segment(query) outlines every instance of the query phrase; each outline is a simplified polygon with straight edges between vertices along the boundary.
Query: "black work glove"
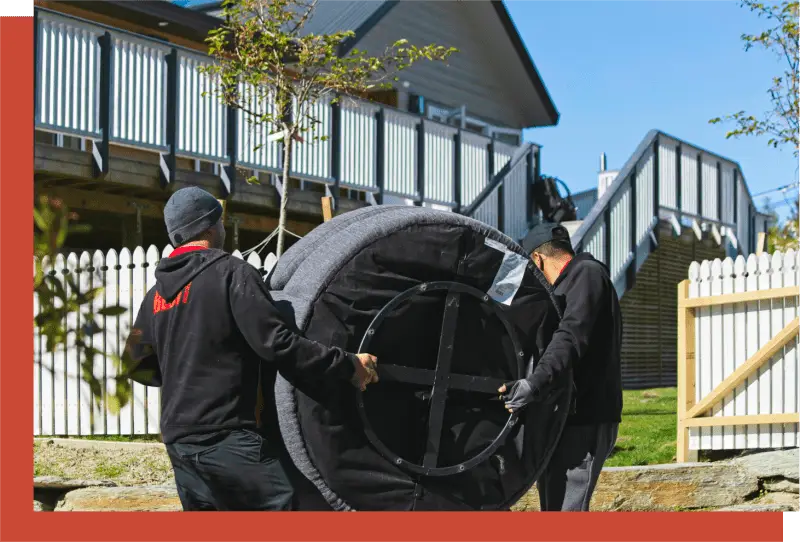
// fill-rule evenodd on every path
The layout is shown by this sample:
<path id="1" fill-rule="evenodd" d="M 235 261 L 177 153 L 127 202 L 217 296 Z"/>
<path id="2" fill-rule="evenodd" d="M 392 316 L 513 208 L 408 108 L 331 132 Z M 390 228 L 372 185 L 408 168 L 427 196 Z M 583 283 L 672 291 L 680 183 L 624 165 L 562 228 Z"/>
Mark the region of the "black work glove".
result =
<path id="1" fill-rule="evenodd" d="M 505 403 L 505 408 L 511 412 L 515 412 L 521 409 L 528 404 L 537 400 L 540 395 L 533 387 L 531 383 L 528 379 L 521 379 L 503 385 L 499 390 L 502 399 Z"/>

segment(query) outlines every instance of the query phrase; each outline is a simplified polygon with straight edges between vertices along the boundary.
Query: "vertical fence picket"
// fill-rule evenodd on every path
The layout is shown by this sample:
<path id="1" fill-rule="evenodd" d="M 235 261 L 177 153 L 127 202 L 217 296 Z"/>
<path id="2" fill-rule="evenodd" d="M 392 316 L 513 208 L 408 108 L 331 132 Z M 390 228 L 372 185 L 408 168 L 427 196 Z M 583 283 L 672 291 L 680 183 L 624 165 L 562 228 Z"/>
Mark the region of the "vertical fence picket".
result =
<path id="1" fill-rule="evenodd" d="M 735 307 L 731 304 L 726 304 L 723 308 L 721 340 L 722 344 L 722 352 L 723 368 L 722 379 L 727 378 L 735 369 L 735 336 L 734 313 Z M 730 258 L 726 258 L 722 263 L 722 294 L 732 294 L 734 290 L 734 261 Z M 726 425 L 723 429 L 723 438 L 722 449 L 734 449 L 734 439 L 735 427 Z M 734 416 L 734 394 L 730 393 L 723 398 L 722 409 L 722 416 Z"/>
<path id="2" fill-rule="evenodd" d="M 696 335 L 699 343 L 696 353 L 700 354 L 696 357 L 697 393 L 695 401 L 698 402 L 713 390 L 711 368 L 712 364 L 708 362 L 711 358 L 712 346 L 711 308 L 699 308 L 697 313 L 700 330 Z M 707 261 L 703 261 L 700 266 L 700 276 L 699 293 L 701 297 L 707 297 L 711 295 L 711 264 Z M 701 449 L 711 449 L 712 444 L 711 440 L 712 428 L 702 427 L 700 431 L 700 443 Z"/>
<path id="3" fill-rule="evenodd" d="M 770 398 L 771 402 L 769 413 L 783 413 L 783 397 L 785 377 L 783 360 L 785 356 L 786 348 L 781 348 L 768 365 L 771 378 Z M 770 288 L 783 288 L 783 255 L 779 252 L 775 252 L 769 263 L 771 268 L 770 283 Z M 784 323 L 784 299 L 774 299 L 771 304 L 772 312 L 771 319 L 772 335 L 780 331 L 788 321 Z M 772 424 L 771 431 L 771 442 L 770 447 L 778 448 L 783 447 L 783 441 L 784 429 L 783 424 Z"/>
<path id="4" fill-rule="evenodd" d="M 80 435 L 79 423 L 80 411 L 80 380 L 79 359 L 73 336 L 68 338 L 64 354 L 65 370 L 64 375 L 65 397 L 67 404 L 66 435 Z M 77 272 L 78 264 L 78 256 L 74 253 L 70 253 L 67 258 L 64 273 L 64 287 L 67 298 L 75 294 L 79 283 L 79 277 Z M 75 329 L 78 324 L 78 314 L 73 311 L 67 312 L 65 324 L 66 329 Z"/>
<path id="5" fill-rule="evenodd" d="M 797 399 L 798 389 L 798 337 L 787 344 L 784 350 L 784 366 L 785 370 L 783 412 L 798 412 L 798 403 Z M 799 283 L 797 279 L 797 253 L 790 248 L 784 255 L 783 266 L 783 287 L 797 287 Z M 798 447 L 798 424 L 784 424 L 784 447 Z M 784 325 L 797 317 L 797 297 L 785 298 L 784 307 Z"/>
<path id="6" fill-rule="evenodd" d="M 118 256 L 115 250 L 110 250 L 106 257 L 106 263 L 104 301 L 106 307 L 120 306 L 119 289 L 119 277 L 120 273 Z M 103 318 L 104 338 L 107 354 L 118 355 L 119 335 L 119 316 Z M 112 356 L 106 356 L 104 364 L 104 382 L 106 398 L 115 393 L 116 386 L 114 377 L 117 375 Z M 109 401 L 105 400 L 105 422 L 106 434 L 120 435 L 120 419 L 118 410 L 109 408 Z"/>
<path id="7" fill-rule="evenodd" d="M 710 308 L 710 325 L 711 333 L 706 342 L 710 344 L 710 355 L 704 364 L 709 367 L 710 379 L 708 386 L 709 392 L 718 386 L 723 381 L 723 323 L 722 306 L 718 305 Z M 722 295 L 722 263 L 720 259 L 716 259 L 711 263 L 710 290 L 712 296 Z M 711 449 L 718 450 L 723 448 L 722 427 L 711 427 Z M 722 409 L 720 404 L 713 406 L 711 412 L 712 416 L 720 417 Z"/>
<path id="8" fill-rule="evenodd" d="M 269 274 L 272 270 L 277 262 L 277 258 L 274 253 L 270 253 L 264 258 L 263 269 L 265 274 Z"/>
<path id="9" fill-rule="evenodd" d="M 689 290 L 689 298 L 696 298 L 700 296 L 700 264 L 693 261 L 689 268 L 689 277 L 690 281 Z M 694 427 L 689 429 L 689 450 L 700 450 L 700 428 Z M 695 332 L 695 342 L 694 349 L 696 360 L 699 356 L 700 350 L 700 334 Z M 696 385 L 696 392 L 694 398 L 695 402 L 700 399 L 699 387 Z M 700 313 L 698 310 L 695 320 L 699 323 L 699 317 Z M 695 364 L 695 371 L 696 379 L 699 372 Z"/>
<path id="10" fill-rule="evenodd" d="M 146 278 L 145 257 L 145 250 L 140 246 L 134 250 L 132 261 L 133 265 L 132 290 L 132 299 L 129 311 L 131 314 L 131 326 L 134 324 L 145 295 L 145 282 Z M 146 408 L 147 394 L 146 387 L 138 382 L 133 382 L 133 434 L 146 434 Z"/>
<path id="11" fill-rule="evenodd" d="M 117 343 L 119 350 L 119 355 L 122 355 L 122 349 L 131 326 L 133 322 L 131 312 L 135 310 L 132 304 L 132 290 L 133 274 L 131 254 L 128 248 L 124 248 L 120 251 L 119 258 L 119 301 L 120 305 L 128 309 L 118 320 L 118 328 Z M 129 401 L 119 410 L 119 424 L 120 434 L 125 435 L 133 435 L 133 400 L 132 396 Z"/>
<path id="12" fill-rule="evenodd" d="M 770 396 L 771 388 L 771 380 L 770 371 L 772 360 L 769 360 L 758 369 L 758 408 L 760 413 L 769 413 L 771 406 Z M 759 339 L 758 348 L 762 347 L 772 338 L 771 309 L 772 302 L 768 300 L 759 302 Z M 762 253 L 757 259 L 758 271 L 758 290 L 766 290 L 770 288 L 770 259 L 766 253 Z M 771 443 L 771 427 L 767 425 L 759 425 L 759 448 L 768 448 Z"/>
<path id="13" fill-rule="evenodd" d="M 94 359 L 86 359 L 86 352 L 76 348 L 76 355 L 78 362 L 77 370 L 75 375 L 79 413 L 78 428 L 80 435 L 91 435 L 93 427 L 93 414 L 92 410 L 93 396 L 91 388 L 83 377 L 83 365 L 88 363 L 93 365 Z M 79 258 L 79 272 L 76 278 L 76 284 L 82 294 L 89 291 L 92 285 L 92 257 L 90 253 L 84 251 Z M 77 315 L 78 326 L 83 327 L 90 324 L 84 320 L 84 311 L 80 310 Z"/>
<path id="14" fill-rule="evenodd" d="M 759 350 L 759 302 L 747 302 L 747 321 L 746 325 L 747 335 L 747 359 L 751 357 Z M 747 377 L 747 414 L 757 414 L 759 405 L 758 400 L 759 387 L 758 382 L 758 372 Z M 752 254 L 748 257 L 746 268 L 747 273 L 746 282 L 746 291 L 754 291 L 758 289 L 758 267 L 756 255 Z M 747 427 L 747 449 L 757 448 L 759 444 L 759 426 L 750 423 Z"/>
<path id="15" fill-rule="evenodd" d="M 41 363 L 43 368 L 41 377 L 42 387 L 42 424 L 43 434 L 56 435 L 56 412 L 61 412 L 57 410 L 56 395 L 56 380 L 55 366 L 57 357 L 55 352 L 48 351 L 49 346 L 46 337 L 41 336 L 40 343 L 40 350 L 42 353 Z M 46 275 L 52 274 L 58 262 L 48 257 L 44 257 L 42 265 L 43 271 Z M 54 306 L 60 302 L 54 300 Z"/>
<path id="16" fill-rule="evenodd" d="M 104 370 L 106 348 L 105 334 L 101 332 L 91 336 L 91 346 L 104 355 L 96 355 L 92 361 L 92 374 L 99 381 L 101 394 L 98 401 L 91 401 L 92 423 L 92 434 L 106 434 L 105 419 L 105 412 L 106 408 Z M 92 311 L 95 316 L 95 321 L 101 329 L 105 329 L 105 320 L 99 313 L 104 306 L 107 272 L 105 268 L 105 258 L 103 253 L 97 249 L 92 256 L 92 271 L 90 283 L 90 288 L 103 288 L 101 292 L 92 299 Z"/>
<path id="17" fill-rule="evenodd" d="M 246 261 L 258 270 L 261 271 L 262 267 L 261 261 L 259 255 L 255 252 L 251 252 L 248 256 Z"/>
<path id="18" fill-rule="evenodd" d="M 736 369 L 745 362 L 748 356 L 747 351 L 748 334 L 747 329 L 747 306 L 743 303 L 736 303 L 734 317 L 734 343 L 734 365 Z M 734 263 L 734 293 L 741 293 L 746 291 L 746 259 L 739 254 Z M 744 382 L 736 387 L 735 394 L 734 415 L 744 415 L 748 414 L 747 391 L 747 386 Z M 743 450 L 747 445 L 747 426 L 739 426 L 734 428 L 734 448 Z"/>

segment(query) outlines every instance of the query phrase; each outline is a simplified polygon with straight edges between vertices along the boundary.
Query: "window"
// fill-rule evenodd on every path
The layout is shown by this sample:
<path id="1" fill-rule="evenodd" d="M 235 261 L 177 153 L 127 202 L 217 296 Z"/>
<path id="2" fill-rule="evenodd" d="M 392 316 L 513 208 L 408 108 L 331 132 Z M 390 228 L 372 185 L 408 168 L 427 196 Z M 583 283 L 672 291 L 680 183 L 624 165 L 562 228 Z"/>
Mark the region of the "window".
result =
<path id="1" fill-rule="evenodd" d="M 465 129 L 477 133 L 486 135 L 487 128 L 485 125 L 477 124 L 472 122 L 468 119 L 465 123 Z"/>
<path id="2" fill-rule="evenodd" d="M 491 127 L 488 132 L 490 136 L 494 137 L 494 139 L 500 142 L 516 146 L 520 145 L 522 138 L 522 131 L 508 128 L 495 127 Z"/>
<path id="3" fill-rule="evenodd" d="M 387 90 L 373 91 L 367 93 L 368 99 L 374 102 L 383 104 L 394 108 L 398 108 L 398 93 L 396 89 L 391 89 Z"/>
<path id="4" fill-rule="evenodd" d="M 463 128 L 468 131 L 494 138 L 500 142 L 515 146 L 521 145 L 522 137 L 522 131 L 514 129 L 494 126 L 491 124 L 480 119 L 467 115 L 464 107 L 450 108 L 442 105 L 429 102 L 427 106 L 427 117 L 432 120 L 453 126 L 462 127 L 462 115 L 464 118 Z"/>
<path id="5" fill-rule="evenodd" d="M 451 113 L 451 111 L 443 107 L 436 105 L 428 105 L 427 111 L 429 119 L 439 122 L 447 124 L 451 124 L 452 123 L 447 121 Z"/>
<path id="6" fill-rule="evenodd" d="M 520 146 L 520 139 L 519 135 L 515 134 L 499 133 L 495 133 L 495 139 L 500 142 L 515 146 Z"/>

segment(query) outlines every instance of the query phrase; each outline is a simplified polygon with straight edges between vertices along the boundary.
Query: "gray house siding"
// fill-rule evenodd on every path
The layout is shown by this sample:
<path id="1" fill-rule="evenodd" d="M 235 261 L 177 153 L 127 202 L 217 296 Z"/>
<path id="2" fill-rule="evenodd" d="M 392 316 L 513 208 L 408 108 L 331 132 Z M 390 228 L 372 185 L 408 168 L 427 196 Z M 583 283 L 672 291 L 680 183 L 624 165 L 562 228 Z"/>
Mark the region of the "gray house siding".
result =
<path id="1" fill-rule="evenodd" d="M 343 31 L 355 31 L 389 0 L 324 0 L 318 2 L 311 17 L 303 28 L 302 34 L 328 34 Z M 217 6 L 206 12 L 210 15 L 220 17 L 223 13 L 223 9 Z"/>
<path id="2" fill-rule="evenodd" d="M 453 107 L 466 105 L 467 115 L 493 124 L 517 129 L 544 122 L 530 107 L 530 97 L 522 98 L 513 88 L 516 81 L 526 89 L 530 89 L 530 84 L 518 55 L 511 44 L 494 9 L 489 2 L 415 1 L 400 1 L 361 40 L 355 47 L 377 54 L 397 39 L 406 38 L 411 43 L 420 45 L 432 43 L 457 48 L 459 52 L 451 56 L 446 66 L 439 63 L 422 62 L 399 74 L 400 80 L 409 82 L 408 93 L 422 95 L 427 100 Z M 321 7 L 340 2 L 319 2 Z M 502 65 L 496 61 L 499 57 L 507 60 Z M 314 18 L 322 18 L 321 13 Z"/>
<path id="3" fill-rule="evenodd" d="M 587 216 L 598 199 L 597 194 L 597 189 L 592 189 L 574 194 L 571 195 L 574 205 L 575 203 L 577 214 L 577 219 L 582 220 Z"/>
<path id="4" fill-rule="evenodd" d="M 350 30 L 355 31 L 385 4 L 388 0 L 366 0 L 360 1 L 329 0 L 318 2 L 312 17 L 306 24 L 304 28 L 305 33 L 324 34 Z"/>
<path id="5" fill-rule="evenodd" d="M 398 87 L 398 106 L 407 107 L 409 94 L 421 95 L 428 101 L 455 109 L 466 105 L 467 116 L 497 127 L 516 129 L 555 125 L 558 121 L 558 114 L 502 3 L 483 1 L 464 2 L 423 0 L 392 1 L 388 0 L 320 0 L 303 30 L 307 33 L 323 34 L 347 30 L 357 32 L 355 47 L 377 55 L 393 42 L 403 38 L 416 45 L 433 43 L 459 49 L 447 64 L 422 62 L 401 73 L 401 83 Z M 206 9 L 210 15 L 219 16 L 221 9 Z"/>

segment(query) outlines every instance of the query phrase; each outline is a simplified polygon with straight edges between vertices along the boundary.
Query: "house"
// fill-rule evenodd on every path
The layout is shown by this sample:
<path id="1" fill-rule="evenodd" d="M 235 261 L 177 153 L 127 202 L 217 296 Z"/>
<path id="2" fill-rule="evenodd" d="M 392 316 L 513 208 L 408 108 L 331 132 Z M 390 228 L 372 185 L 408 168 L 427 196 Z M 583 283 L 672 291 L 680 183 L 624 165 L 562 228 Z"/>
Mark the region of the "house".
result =
<path id="1" fill-rule="evenodd" d="M 93 228 L 89 235 L 70 235 L 67 251 L 102 250 L 169 244 L 163 226 L 163 205 L 176 187 L 200 185 L 226 201 L 229 250 L 252 248 L 276 228 L 281 187 L 276 175 L 282 169 L 280 144 L 248 129 L 247 116 L 203 95 L 210 83 L 195 68 L 209 61 L 203 39 L 218 23 L 219 3 L 148 1 L 37 1 L 35 13 L 35 192 L 59 197 Z M 545 204 L 536 198 L 542 149 L 521 139 L 522 129 L 556 125 L 560 117 L 502 2 L 390 1 L 321 0 L 307 29 L 316 33 L 352 29 L 356 37 L 345 46 L 377 51 L 398 38 L 459 48 L 446 66 L 419 64 L 402 73 L 396 88 L 339 104 L 317 103 L 318 117 L 330 140 L 299 147 L 293 161 L 288 229 L 299 236 L 321 222 L 320 196 L 332 195 L 339 212 L 382 202 L 430 206 L 475 217 L 520 240 L 542 213 Z M 596 190 L 571 196 L 580 214 L 570 226 L 573 245 L 606 263 L 621 299 L 625 326 L 622 373 L 627 387 L 667 386 L 675 383 L 676 288 L 691 261 L 757 252 L 758 237 L 769 227 L 768 217 L 758 212 L 738 163 L 661 131 L 648 133 L 621 169 L 608 171 L 603 160 Z"/>
<path id="2" fill-rule="evenodd" d="M 211 83 L 196 68 L 210 61 L 203 40 L 219 22 L 219 2 L 113 1 L 37 1 L 35 13 L 35 123 L 35 192 L 59 197 L 93 228 L 90 235 L 73 234 L 68 240 L 71 250 L 104 249 L 168 243 L 161 220 L 163 206 L 172 191 L 182 186 L 200 185 L 225 200 L 230 249 L 253 247 L 276 227 L 280 195 L 281 144 L 249 129 L 246 114 L 223 106 L 212 96 L 204 95 Z M 330 140 L 300 145 L 293 160 L 288 230 L 302 236 L 321 221 L 320 196 L 331 195 L 341 213 L 365 204 L 391 203 L 428 206 L 469 214 L 519 239 L 525 235 L 537 212 L 531 188 L 538 173 L 540 147 L 522 141 L 522 129 L 557 124 L 559 115 L 502 2 L 452 2 L 338 1 L 322 0 L 306 29 L 317 33 L 352 29 L 356 36 L 343 47 L 377 51 L 401 37 L 422 45 L 431 42 L 460 49 L 445 65 L 420 63 L 403 72 L 395 88 L 337 104 L 317 103 L 317 116 Z"/>

